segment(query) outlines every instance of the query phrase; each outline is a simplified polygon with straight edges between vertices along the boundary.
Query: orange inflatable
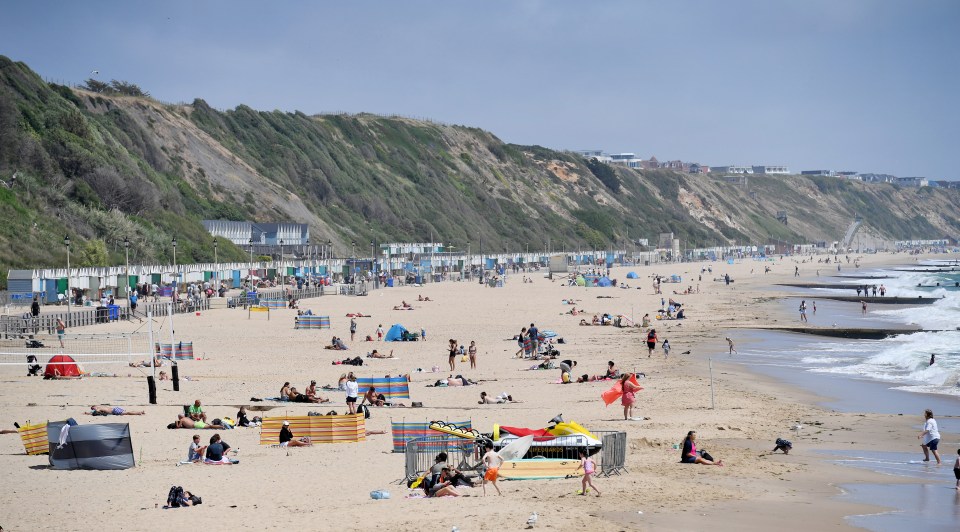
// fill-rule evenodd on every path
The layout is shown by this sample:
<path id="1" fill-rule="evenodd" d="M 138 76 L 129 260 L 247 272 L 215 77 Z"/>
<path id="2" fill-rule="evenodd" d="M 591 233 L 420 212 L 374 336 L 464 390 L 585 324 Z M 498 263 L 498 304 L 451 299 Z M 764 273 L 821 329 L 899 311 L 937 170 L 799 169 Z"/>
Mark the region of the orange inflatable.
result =
<path id="1" fill-rule="evenodd" d="M 601 394 L 602 399 L 607 407 L 608 406 L 620 398 L 622 394 L 622 385 L 619 379 L 614 386 Z M 639 387 L 639 384 L 634 373 L 628 380 Z M 641 391 L 644 388 L 640 387 Z"/>

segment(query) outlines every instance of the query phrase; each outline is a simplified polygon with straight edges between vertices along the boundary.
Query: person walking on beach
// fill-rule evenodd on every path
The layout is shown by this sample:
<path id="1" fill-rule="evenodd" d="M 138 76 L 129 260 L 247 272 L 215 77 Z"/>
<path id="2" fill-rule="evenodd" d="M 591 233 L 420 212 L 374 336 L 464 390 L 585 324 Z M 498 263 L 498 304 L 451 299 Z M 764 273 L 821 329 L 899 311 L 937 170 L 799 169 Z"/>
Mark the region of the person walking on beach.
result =
<path id="1" fill-rule="evenodd" d="M 526 335 L 526 331 L 527 331 L 526 327 L 522 327 L 521 331 L 517 338 L 519 348 L 517 353 L 514 355 L 518 358 L 522 358 L 526 355 L 524 345 L 524 339 Z"/>
<path id="2" fill-rule="evenodd" d="M 357 325 L 355 318 L 351 318 L 350 323 L 350 328 L 351 342 L 354 341 Z"/>
<path id="3" fill-rule="evenodd" d="M 956 481 L 956 490 L 960 490 L 960 456 L 956 459 L 953 469 Z M 960 455 L 960 449 L 956 452 Z"/>
<path id="4" fill-rule="evenodd" d="M 799 308 L 800 316 L 800 321 L 803 322 L 807 322 L 806 310 L 807 308 L 805 301 L 803 299 Z"/>
<path id="5" fill-rule="evenodd" d="M 62 348 L 64 348 L 64 338 L 66 326 L 62 319 L 58 317 L 56 321 L 56 333 L 59 340 L 60 346 Z"/>
<path id="6" fill-rule="evenodd" d="M 588 492 L 588 485 L 595 490 L 598 497 L 601 496 L 600 491 L 593 485 L 592 480 L 593 475 L 596 469 L 596 465 L 593 459 L 589 457 L 586 450 L 581 449 L 579 452 L 580 460 L 577 470 L 584 469 L 584 474 L 582 478 L 582 488 L 578 494 L 585 496 Z"/>
<path id="7" fill-rule="evenodd" d="M 664 360 L 668 359 L 669 354 L 671 347 L 668 339 L 664 339 L 662 344 L 662 348 L 664 353 Z"/>
<path id="8" fill-rule="evenodd" d="M 728 353 L 729 355 L 738 354 L 737 350 L 735 349 L 734 342 L 730 337 L 725 338 L 728 343 L 729 352 Z"/>
<path id="9" fill-rule="evenodd" d="M 862 311 L 862 315 L 866 315 L 867 311 L 867 304 L 865 301 L 861 300 Z"/>
<path id="10" fill-rule="evenodd" d="M 539 332 L 537 328 L 534 323 L 531 323 L 527 331 L 527 334 L 530 341 L 531 349 L 531 353 L 536 357 L 539 353 Z"/>
<path id="11" fill-rule="evenodd" d="M 817 315 L 816 314 L 817 309 L 815 300 L 813 301 L 812 302 L 812 311 L 813 315 Z"/>
<path id="12" fill-rule="evenodd" d="M 928 463 L 930 451 L 932 452 L 937 464 L 941 465 L 941 459 L 938 452 L 938 446 L 940 439 L 940 434 L 938 430 L 938 426 L 931 409 L 925 409 L 925 421 L 923 431 L 918 435 L 918 439 L 922 438 L 922 442 L 921 446 L 925 457 L 923 461 Z"/>
<path id="13" fill-rule="evenodd" d="M 652 352 L 656 347 L 658 339 L 655 329 L 651 329 L 648 334 L 647 338 L 648 356 L 649 359 L 652 355 Z"/>
<path id="14" fill-rule="evenodd" d="M 382 325 L 383 324 L 379 324 L 376 330 L 377 338 L 378 342 L 382 340 L 384 335 L 384 331 Z"/>
<path id="15" fill-rule="evenodd" d="M 481 460 L 486 468 L 482 482 L 483 494 L 486 495 L 486 486 L 487 482 L 491 482 L 499 495 L 502 495 L 497 484 L 498 472 L 499 467 L 503 464 L 504 460 L 500 457 L 498 453 L 494 451 L 492 442 L 486 441 L 484 445 L 486 452 Z"/>

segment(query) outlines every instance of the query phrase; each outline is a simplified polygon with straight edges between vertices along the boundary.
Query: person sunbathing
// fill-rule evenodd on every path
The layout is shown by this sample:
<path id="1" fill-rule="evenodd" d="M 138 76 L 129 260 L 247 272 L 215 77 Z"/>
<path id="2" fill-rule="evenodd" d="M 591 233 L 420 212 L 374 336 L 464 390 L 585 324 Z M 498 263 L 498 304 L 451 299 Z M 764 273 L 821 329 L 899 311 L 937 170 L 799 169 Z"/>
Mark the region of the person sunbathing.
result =
<path id="1" fill-rule="evenodd" d="M 172 424 L 174 428 L 181 429 L 179 428 L 194 429 L 218 429 L 223 430 L 225 429 L 224 425 L 202 422 L 204 421 L 196 421 L 183 414 L 178 414 L 178 418 L 176 422 Z"/>
<path id="2" fill-rule="evenodd" d="M 145 411 L 127 411 L 122 408 L 108 405 L 90 405 L 90 412 L 85 412 L 86 415 L 145 415 Z"/>
<path id="3" fill-rule="evenodd" d="M 479 384 L 476 382 L 466 378 L 461 375 L 454 377 L 451 374 L 446 380 L 447 386 L 466 386 Z"/>
<path id="4" fill-rule="evenodd" d="M 158 379 L 161 381 L 170 380 L 170 379 L 166 372 L 164 371 L 160 371 Z"/>
<path id="5" fill-rule="evenodd" d="M 129 367 L 152 367 L 150 361 L 142 361 L 138 362 L 129 364 Z M 164 359 L 160 355 L 156 355 L 153 362 L 155 367 L 161 367 L 164 363 Z"/>
<path id="6" fill-rule="evenodd" d="M 478 401 L 478 404 L 502 404 L 512 402 L 514 402 L 512 396 L 505 393 L 505 392 L 501 394 L 494 399 L 490 398 L 485 391 L 480 393 L 480 401 Z"/>
<path id="7" fill-rule="evenodd" d="M 600 325 L 601 323 L 599 317 L 596 315 L 594 315 L 592 319 L 591 325 Z"/>
<path id="8" fill-rule="evenodd" d="M 586 321 L 586 320 L 582 318 L 580 321 L 579 325 L 582 326 L 590 326 L 591 324 Z"/>
<path id="9" fill-rule="evenodd" d="M 376 348 L 367 356 L 370 358 L 376 358 L 383 359 L 394 358 L 392 349 L 389 354 L 384 354 L 380 353 Z"/>

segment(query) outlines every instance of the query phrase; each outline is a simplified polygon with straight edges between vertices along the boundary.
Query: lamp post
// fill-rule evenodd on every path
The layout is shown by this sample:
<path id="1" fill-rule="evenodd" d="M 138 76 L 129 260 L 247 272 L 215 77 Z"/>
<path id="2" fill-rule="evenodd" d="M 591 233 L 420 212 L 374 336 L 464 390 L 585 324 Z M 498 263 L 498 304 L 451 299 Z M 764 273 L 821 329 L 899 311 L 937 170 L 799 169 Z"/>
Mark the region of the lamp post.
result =
<path id="1" fill-rule="evenodd" d="M 129 290 L 130 292 L 129 271 L 129 248 L 130 244 L 129 240 L 126 236 L 123 242 L 125 250 L 126 267 L 125 278 L 125 291 L 128 303 L 128 319 L 130 319 L 130 297 Z"/>
<path id="2" fill-rule="evenodd" d="M 67 258 L 67 293 L 68 315 L 68 322 L 70 321 L 69 317 L 71 313 L 71 301 L 73 296 L 71 286 L 71 278 L 70 257 L 71 239 L 67 234 L 64 239 L 64 243 L 66 248 Z"/>
<path id="3" fill-rule="evenodd" d="M 213 243 L 215 255 L 215 265 L 214 278 L 215 284 L 219 280 L 218 261 L 218 241 L 216 237 L 214 237 Z"/>
<path id="4" fill-rule="evenodd" d="M 355 281 L 356 259 L 356 242 L 352 241 L 351 263 L 350 270 L 350 276 Z"/>
<path id="5" fill-rule="evenodd" d="M 177 240 L 175 235 L 172 240 L 173 258 L 173 267 L 175 279 L 175 292 L 179 292 L 179 275 L 177 269 L 176 254 Z M 176 300 L 176 295 L 174 295 L 174 300 Z"/>
<path id="6" fill-rule="evenodd" d="M 253 239 L 251 238 L 248 240 L 250 257 L 250 263 L 252 267 L 253 261 Z"/>
<path id="7" fill-rule="evenodd" d="M 466 258 L 467 268 L 468 274 L 472 276 L 472 260 L 470 256 L 471 241 L 467 241 L 467 254 Z"/>
<path id="8" fill-rule="evenodd" d="M 370 243 L 371 247 L 371 275 L 374 276 L 376 275 L 376 271 L 375 264 L 376 260 L 375 253 L 375 243 L 372 239 Z"/>

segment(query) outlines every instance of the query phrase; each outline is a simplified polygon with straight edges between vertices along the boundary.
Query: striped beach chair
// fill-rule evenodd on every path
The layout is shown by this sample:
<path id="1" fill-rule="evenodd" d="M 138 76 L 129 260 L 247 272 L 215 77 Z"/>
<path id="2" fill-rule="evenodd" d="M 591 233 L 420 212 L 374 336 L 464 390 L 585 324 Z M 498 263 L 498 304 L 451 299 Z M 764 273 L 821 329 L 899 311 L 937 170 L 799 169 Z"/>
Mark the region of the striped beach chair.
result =
<path id="1" fill-rule="evenodd" d="M 350 414 L 333 416 L 300 416 L 266 417 L 262 420 L 260 439 L 260 445 L 275 445 L 279 443 L 279 434 L 284 421 L 289 421 L 290 429 L 296 438 L 309 437 L 313 443 L 350 443 L 364 441 L 366 436 L 365 420 L 363 414 Z"/>
<path id="2" fill-rule="evenodd" d="M 40 424 L 26 424 L 18 428 L 18 432 L 24 446 L 25 450 L 28 455 L 33 455 L 48 454 L 49 448 L 47 433 L 47 422 Z"/>
<path id="3" fill-rule="evenodd" d="M 391 421 L 391 426 L 393 441 L 393 452 L 398 453 L 404 452 L 406 444 L 409 440 L 434 437 L 439 434 L 429 428 L 430 422 L 419 422 Z M 443 450 L 441 447 L 448 444 L 446 442 L 426 440 L 421 443 L 421 447 L 424 451 L 439 452 Z M 463 427 L 469 430 L 471 427 L 471 421 L 452 422 L 459 427 Z"/>
<path id="4" fill-rule="evenodd" d="M 376 387 L 377 394 L 383 394 L 387 401 L 391 401 L 395 399 L 409 398 L 409 384 L 406 378 L 402 377 L 393 377 L 389 378 L 358 378 L 357 381 L 360 395 L 364 394 L 372 386 Z"/>
<path id="5" fill-rule="evenodd" d="M 179 361 L 180 360 L 194 360 L 194 355 L 193 346 L 192 342 L 179 342 L 175 350 L 175 359 Z"/>

